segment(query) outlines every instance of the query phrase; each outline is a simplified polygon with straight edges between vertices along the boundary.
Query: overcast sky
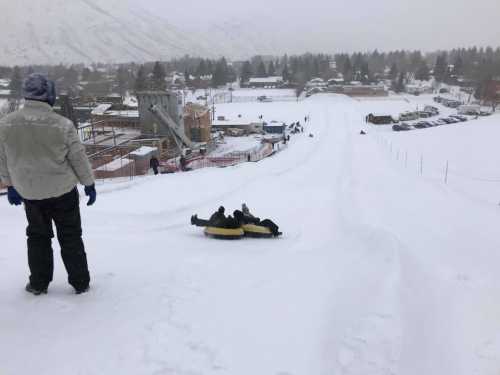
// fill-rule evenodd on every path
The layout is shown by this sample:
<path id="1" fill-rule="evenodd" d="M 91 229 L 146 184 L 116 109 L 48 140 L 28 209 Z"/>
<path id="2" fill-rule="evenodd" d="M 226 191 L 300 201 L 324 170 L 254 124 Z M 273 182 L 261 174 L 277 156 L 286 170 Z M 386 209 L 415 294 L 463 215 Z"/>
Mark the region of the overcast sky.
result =
<path id="1" fill-rule="evenodd" d="M 270 38 L 281 52 L 298 53 L 308 51 L 316 52 L 321 51 L 329 52 L 363 50 L 419 49 L 431 50 L 473 45 L 487 45 L 500 46 L 500 0 L 299 0 L 253 0 L 249 1 L 229 0 L 212 0 L 208 1 L 186 0 L 173 2 L 161 0 L 141 0 L 140 4 L 147 7 L 176 25 L 204 30 L 210 25 L 220 22 L 235 24 L 245 30 L 257 30 Z"/>

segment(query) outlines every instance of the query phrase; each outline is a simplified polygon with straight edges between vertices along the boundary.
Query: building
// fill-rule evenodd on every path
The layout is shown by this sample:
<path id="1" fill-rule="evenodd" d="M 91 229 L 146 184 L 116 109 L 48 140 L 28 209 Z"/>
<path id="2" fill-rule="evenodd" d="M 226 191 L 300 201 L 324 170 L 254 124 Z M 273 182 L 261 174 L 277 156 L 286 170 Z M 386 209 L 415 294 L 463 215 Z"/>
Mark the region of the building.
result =
<path id="1" fill-rule="evenodd" d="M 342 94 L 349 96 L 356 97 L 383 97 L 389 95 L 388 91 L 383 86 L 361 85 L 341 85 L 337 86 L 330 87 L 331 92 Z"/>
<path id="2" fill-rule="evenodd" d="M 263 129 L 265 133 L 272 134 L 285 134 L 286 126 L 286 124 L 274 121 L 273 121 L 269 123 L 264 123 Z"/>
<path id="3" fill-rule="evenodd" d="M 211 132 L 212 126 L 211 111 L 206 107 L 198 104 L 188 103 L 184 108 L 184 127 L 186 136 L 193 142 L 204 143 L 211 141 Z"/>
<path id="4" fill-rule="evenodd" d="M 146 91 L 138 93 L 138 104 L 139 118 L 141 131 L 143 136 L 153 136 L 168 137 L 170 133 L 169 129 L 162 124 L 158 122 L 150 111 L 151 106 L 158 105 L 162 107 L 165 112 L 167 112 L 174 121 L 183 123 L 182 98 L 181 96 L 174 92 L 160 91 Z"/>
<path id="5" fill-rule="evenodd" d="M 313 79 L 312 79 L 306 84 L 306 88 L 310 89 L 315 88 L 323 88 L 327 87 L 327 84 L 323 79 L 319 78 L 315 78 Z"/>
<path id="6" fill-rule="evenodd" d="M 219 120 L 214 121 L 212 125 L 213 129 L 226 132 L 229 129 L 238 129 L 243 130 L 244 134 L 251 134 L 262 133 L 264 129 L 264 125 L 263 122 L 258 122 L 246 121 L 241 119 L 235 120 L 221 119 L 217 119 Z"/>
<path id="7" fill-rule="evenodd" d="M 98 124 L 101 126 L 128 129 L 140 129 L 139 112 L 135 109 L 131 109 L 122 105 L 104 104 L 100 104 L 91 111 L 91 120 L 93 124 Z"/>
<path id="8" fill-rule="evenodd" d="M 495 107 L 500 104 L 500 77 L 496 77 L 490 81 L 487 88 L 486 99 L 494 107 Z"/>
<path id="9" fill-rule="evenodd" d="M 281 76 L 274 76 L 274 77 L 252 78 L 251 77 L 246 85 L 246 86 L 252 88 L 279 88 L 284 84 L 283 79 Z"/>
<path id="10" fill-rule="evenodd" d="M 175 157 L 179 155 L 180 151 L 174 138 L 169 128 L 163 124 L 156 120 L 150 109 L 153 105 L 158 105 L 170 116 L 172 120 L 177 122 L 184 132 L 184 119 L 182 105 L 182 98 L 178 93 L 170 91 L 145 91 L 137 93 L 141 138 L 137 141 L 144 145 L 148 145 L 159 148 L 160 159 L 167 159 Z"/>

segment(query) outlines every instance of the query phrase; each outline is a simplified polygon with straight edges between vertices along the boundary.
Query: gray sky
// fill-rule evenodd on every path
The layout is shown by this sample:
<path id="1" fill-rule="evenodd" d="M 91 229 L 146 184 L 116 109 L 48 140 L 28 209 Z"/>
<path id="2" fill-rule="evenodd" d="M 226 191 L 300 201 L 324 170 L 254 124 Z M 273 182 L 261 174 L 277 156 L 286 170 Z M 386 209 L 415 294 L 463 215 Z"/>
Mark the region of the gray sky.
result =
<path id="1" fill-rule="evenodd" d="M 240 30 L 251 33 L 256 30 L 259 35 L 267 35 L 273 44 L 282 52 L 298 53 L 308 51 L 323 51 L 327 52 L 381 49 L 418 49 L 429 50 L 474 45 L 487 45 L 500 46 L 500 0 L 350 0 L 300 0 L 253 0 L 249 1 L 227 0 L 213 0 L 209 1 L 189 0 L 176 1 L 173 7 L 170 1 L 158 0 L 141 0 L 141 4 L 175 24 L 185 27 L 203 30 L 218 22 L 229 23 L 233 25 L 224 32 L 236 33 Z"/>

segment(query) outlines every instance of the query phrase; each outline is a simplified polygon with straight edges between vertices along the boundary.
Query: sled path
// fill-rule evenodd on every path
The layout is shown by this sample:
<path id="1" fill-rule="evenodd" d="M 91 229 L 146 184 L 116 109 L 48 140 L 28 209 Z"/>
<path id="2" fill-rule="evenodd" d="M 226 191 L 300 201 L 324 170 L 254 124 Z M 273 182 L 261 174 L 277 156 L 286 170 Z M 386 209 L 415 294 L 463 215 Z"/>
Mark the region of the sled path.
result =
<path id="1" fill-rule="evenodd" d="M 217 111 L 253 113 L 293 121 L 311 115 L 304 134 L 294 136 L 288 149 L 261 162 L 222 169 L 206 169 L 183 174 L 137 179 L 128 183 L 101 185 L 97 206 L 83 209 L 85 238 L 93 280 L 90 294 L 74 298 L 65 282 L 66 275 L 58 258 L 55 278 L 46 297 L 36 299 L 22 291 L 26 278 L 23 212 L 0 202 L 1 238 L 7 250 L 0 253 L 0 294 L 4 299 L 0 313 L 0 374 L 153 374 L 198 375 L 223 374 L 252 375 L 259 374 L 282 375 L 321 374 L 364 375 L 470 374 L 497 375 L 500 367 L 500 285 L 498 271 L 500 242 L 497 237 L 498 210 L 466 199 L 456 193 L 405 172 L 389 158 L 373 135 L 358 136 L 365 114 L 357 102 L 343 96 L 325 95 L 298 103 L 259 103 L 223 105 Z M 189 217 L 195 213 L 206 218 L 221 204 L 231 211 L 245 202 L 258 216 L 275 219 L 285 236 L 275 240 L 218 241 L 205 238 L 200 229 L 189 226 Z"/>

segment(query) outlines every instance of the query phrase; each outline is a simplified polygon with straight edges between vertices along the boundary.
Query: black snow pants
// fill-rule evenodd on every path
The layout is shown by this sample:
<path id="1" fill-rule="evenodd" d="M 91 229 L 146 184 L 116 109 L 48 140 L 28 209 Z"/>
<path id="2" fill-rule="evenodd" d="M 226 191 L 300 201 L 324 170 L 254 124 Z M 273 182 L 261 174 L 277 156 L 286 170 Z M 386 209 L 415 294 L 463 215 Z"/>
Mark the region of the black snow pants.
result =
<path id="1" fill-rule="evenodd" d="M 31 285 L 37 289 L 45 289 L 52 280 L 54 267 L 53 254 L 51 241 L 54 236 L 52 222 L 54 222 L 57 230 L 57 236 L 61 249 L 61 255 L 68 274 L 68 282 L 76 289 L 84 289 L 89 285 L 90 279 L 86 255 L 82 238 L 82 233 L 78 191 L 75 187 L 72 191 L 59 197 L 42 200 L 25 200 L 24 202 L 28 225 L 27 229 L 28 261 L 31 273 L 30 280 Z"/>

